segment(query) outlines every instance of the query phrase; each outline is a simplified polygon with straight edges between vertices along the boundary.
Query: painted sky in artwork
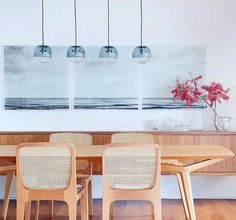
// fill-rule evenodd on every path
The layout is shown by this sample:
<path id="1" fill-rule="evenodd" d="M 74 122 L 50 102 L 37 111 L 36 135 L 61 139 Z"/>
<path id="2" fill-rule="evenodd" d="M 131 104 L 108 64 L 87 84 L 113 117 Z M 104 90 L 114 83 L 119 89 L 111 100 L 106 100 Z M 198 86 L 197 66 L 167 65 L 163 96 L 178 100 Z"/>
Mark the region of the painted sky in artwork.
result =
<path id="1" fill-rule="evenodd" d="M 173 84 L 174 80 L 178 79 L 184 79 L 189 78 L 189 72 L 194 76 L 203 75 L 203 79 L 206 75 L 207 59 L 207 50 L 205 46 L 161 46 L 153 48 L 152 53 L 152 57 L 149 63 L 143 66 L 143 98 L 170 98 L 170 88 Z"/>
<path id="2" fill-rule="evenodd" d="M 4 46 L 4 87 L 5 91 L 4 94 L 6 98 L 67 98 L 69 95 L 69 79 L 68 74 L 69 64 L 65 57 L 66 48 L 62 47 L 52 47 L 53 52 L 53 56 L 50 62 L 45 64 L 39 63 L 33 56 L 34 47 L 26 46 Z"/>
<path id="3" fill-rule="evenodd" d="M 114 98 L 132 98 L 137 97 L 138 91 L 138 73 L 142 68 L 143 76 L 143 97 L 152 98 L 164 98 L 169 97 L 169 87 L 176 78 L 187 78 L 189 71 L 195 75 L 200 74 L 204 76 L 206 73 L 206 47 L 202 46 L 156 46 L 152 48 L 152 57 L 149 63 L 142 66 L 135 64 L 131 57 L 132 51 L 132 47 L 118 47 L 119 56 L 118 61 L 111 65 L 104 64 L 98 56 L 100 47 L 86 47 L 86 58 L 83 63 L 73 66 L 72 70 L 74 73 L 74 81 L 75 97 Z M 4 64 L 5 68 L 5 93 L 6 97 L 41 98 L 63 98 L 68 97 L 69 89 L 69 63 L 65 56 L 67 47 L 52 47 L 53 53 L 53 58 L 48 64 L 42 64 L 33 58 L 33 51 L 34 47 L 21 46 L 13 47 L 5 47 L 5 60 Z"/>

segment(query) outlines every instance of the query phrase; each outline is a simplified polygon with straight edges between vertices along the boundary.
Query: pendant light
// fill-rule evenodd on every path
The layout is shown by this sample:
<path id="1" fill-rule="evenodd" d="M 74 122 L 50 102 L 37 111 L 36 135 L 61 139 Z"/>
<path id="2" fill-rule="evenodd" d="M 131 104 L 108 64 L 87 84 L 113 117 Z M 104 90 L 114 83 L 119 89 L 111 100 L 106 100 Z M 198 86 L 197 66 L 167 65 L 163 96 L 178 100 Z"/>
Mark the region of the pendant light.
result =
<path id="1" fill-rule="evenodd" d="M 144 1 L 140 0 L 140 19 L 141 17 L 140 24 L 141 24 L 140 29 L 140 39 L 141 43 L 140 46 L 136 46 L 133 51 L 132 56 L 135 61 L 140 64 L 144 64 L 148 62 L 150 60 L 151 56 L 151 51 L 148 46 L 143 46 L 143 14 L 143 2 Z"/>
<path id="2" fill-rule="evenodd" d="M 52 51 L 50 47 L 45 45 L 44 42 L 44 0 L 42 0 L 42 45 L 37 46 L 34 51 L 34 57 L 38 59 L 40 63 L 41 62 L 44 63 L 49 62 L 52 56 Z"/>
<path id="3" fill-rule="evenodd" d="M 76 0 L 74 0 L 74 20 L 75 36 L 75 42 L 74 46 L 72 46 L 68 49 L 67 54 L 67 58 L 73 63 L 78 63 L 82 62 L 85 57 L 85 51 L 83 47 L 77 45 L 77 4 Z"/>
<path id="4" fill-rule="evenodd" d="M 118 53 L 116 48 L 112 46 L 110 46 L 110 0 L 107 0 L 107 9 L 108 15 L 107 13 L 108 21 L 108 33 L 107 31 L 108 35 L 108 45 L 101 48 L 99 55 L 99 57 L 103 59 L 106 63 L 110 64 L 115 62 L 118 57 Z"/>

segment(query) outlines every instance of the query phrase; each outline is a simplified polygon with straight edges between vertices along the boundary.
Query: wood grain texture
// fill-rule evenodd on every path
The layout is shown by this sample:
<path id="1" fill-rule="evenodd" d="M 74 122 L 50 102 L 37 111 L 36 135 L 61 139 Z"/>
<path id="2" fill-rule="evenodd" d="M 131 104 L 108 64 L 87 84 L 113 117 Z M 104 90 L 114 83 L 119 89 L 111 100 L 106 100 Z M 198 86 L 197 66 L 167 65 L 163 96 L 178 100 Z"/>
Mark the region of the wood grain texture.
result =
<path id="1" fill-rule="evenodd" d="M 196 215 L 197 219 L 202 220 L 231 220 L 235 219 L 236 213 L 236 200 L 195 200 Z M 153 220 L 152 207 L 150 203 L 141 201 L 137 202 L 129 202 L 124 201 L 120 202 L 117 202 L 114 209 L 114 213 L 111 213 L 112 219 L 127 220 L 136 220 L 140 219 L 145 220 Z M 185 216 L 181 200 L 162 200 L 162 220 L 184 220 Z M 67 214 L 68 212 L 66 204 L 59 202 L 55 202 L 54 212 L 55 210 L 54 220 L 67 220 L 68 218 Z M 101 214 L 102 212 L 102 200 L 94 200 L 94 216 L 89 218 L 92 220 L 102 220 Z M 45 220 L 49 220 L 48 202 L 41 202 L 40 207 L 40 219 Z M 9 208 L 8 216 L 7 220 L 16 220 L 16 202 L 11 200 Z M 31 219 L 34 219 L 35 209 L 35 203 L 32 206 L 32 214 Z M 78 216 L 78 220 L 80 219 L 80 211 L 78 206 Z M 0 210 L 2 207 L 2 202 L 0 202 Z"/>
<path id="2" fill-rule="evenodd" d="M 194 136 L 192 135 L 183 135 L 167 134 L 156 134 L 154 135 L 155 139 L 155 142 L 161 145 L 182 144 L 187 144 L 189 145 L 194 144 Z"/>
<path id="3" fill-rule="evenodd" d="M 236 132 L 233 131 L 225 132 L 206 131 L 202 132 L 169 132 L 151 131 L 143 133 L 150 133 L 154 135 L 155 142 L 162 145 L 181 144 L 219 144 L 224 146 L 230 149 L 236 154 Z M 0 132 L 0 145 L 14 145 L 25 142 L 45 142 L 49 141 L 49 135 L 55 132 Z M 231 158 L 217 164 L 212 165 L 206 168 L 199 170 L 198 173 L 205 174 L 209 174 L 236 175 L 236 158 Z M 111 142 L 111 135 L 118 132 L 86 132 L 92 134 L 93 140 L 93 144 L 97 145 L 101 145 L 106 144 Z M 101 160 L 94 158 L 93 163 L 94 173 L 100 173 L 102 167 Z M 10 164 L 14 162 L 9 161 Z"/>
<path id="4" fill-rule="evenodd" d="M 181 160 L 185 161 L 192 160 L 197 160 L 199 161 L 211 159 L 226 159 L 234 156 L 234 153 L 226 147 L 219 145 L 156 145 L 161 147 L 161 160 Z M 88 158 L 89 160 L 95 158 L 101 158 L 103 154 L 104 149 L 111 146 L 111 143 L 106 145 L 85 145 L 75 146 L 76 152 L 76 159 L 80 160 Z M 3 160 L 6 158 L 15 158 L 18 147 L 18 145 L 0 145 L 0 159 Z M 132 145 L 136 146 L 139 145 L 148 147 L 152 144 L 148 144 L 139 143 L 141 144 L 130 143 L 131 147 Z M 44 145 L 49 143 L 48 142 L 40 142 L 36 144 Z M 119 146 L 123 145 L 122 143 L 118 143 L 115 145 Z M 12 169 L 10 165 L 8 169 Z M 28 145 L 33 143 L 23 144 Z M 62 144 L 61 142 L 56 144 Z M 63 144 L 66 145 L 67 143 Z"/>
<path id="5" fill-rule="evenodd" d="M 222 145 L 226 147 L 234 152 L 236 152 L 236 135 L 196 135 L 195 138 L 195 144 L 217 144 L 215 143 Z M 220 173 L 236 173 L 236 158 L 234 157 L 226 160 L 202 169 L 197 172 L 206 173 L 215 173 L 213 172 Z"/>

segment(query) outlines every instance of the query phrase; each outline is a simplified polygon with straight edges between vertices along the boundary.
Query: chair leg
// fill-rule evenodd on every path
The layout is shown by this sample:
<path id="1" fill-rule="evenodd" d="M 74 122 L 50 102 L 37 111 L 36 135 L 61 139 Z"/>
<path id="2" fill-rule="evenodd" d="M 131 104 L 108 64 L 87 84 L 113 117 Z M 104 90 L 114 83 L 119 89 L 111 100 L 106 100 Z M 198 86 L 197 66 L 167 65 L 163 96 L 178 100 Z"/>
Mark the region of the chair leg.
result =
<path id="1" fill-rule="evenodd" d="M 89 216 L 89 186 L 87 185 L 89 185 L 86 180 L 84 184 L 85 194 L 85 204 L 86 216 Z"/>
<path id="2" fill-rule="evenodd" d="M 154 213 L 154 220 L 161 220 L 162 218 L 161 202 L 161 199 L 157 199 L 153 201 L 152 201 Z"/>
<path id="3" fill-rule="evenodd" d="M 69 200 L 71 201 L 67 201 L 68 207 L 69 220 L 76 220 L 77 216 L 77 201 L 75 200 Z"/>
<path id="4" fill-rule="evenodd" d="M 25 204 L 21 199 L 17 199 L 17 207 L 16 220 L 24 220 L 25 208 Z"/>
<path id="5" fill-rule="evenodd" d="M 116 201 L 114 201 L 114 202 L 110 204 L 110 215 L 115 216 L 115 215 L 116 211 L 115 213 L 116 207 Z"/>
<path id="6" fill-rule="evenodd" d="M 88 214 L 86 210 L 86 206 L 85 195 L 83 195 L 80 199 L 80 206 L 81 220 L 88 220 L 89 219 Z"/>
<path id="7" fill-rule="evenodd" d="M 89 215 L 92 216 L 93 214 L 93 204 L 92 189 L 92 182 L 91 180 L 88 184 L 88 207 Z"/>
<path id="8" fill-rule="evenodd" d="M 52 218 L 54 213 L 53 214 L 54 210 L 54 201 L 53 200 L 49 200 L 49 214 L 50 218 Z"/>
<path id="9" fill-rule="evenodd" d="M 35 216 L 35 220 L 38 220 L 39 218 L 39 210 L 40 206 L 40 202 L 38 199 L 38 202 L 37 200 L 35 205 L 36 207 Z"/>
<path id="10" fill-rule="evenodd" d="M 12 189 L 13 182 L 15 171 L 11 171 L 7 173 L 7 176 L 5 190 L 4 201 L 3 205 L 2 214 L 1 216 L 3 220 L 7 220 L 6 219 L 9 203 L 10 197 Z"/>
<path id="11" fill-rule="evenodd" d="M 26 203 L 25 208 L 25 220 L 30 220 L 31 214 L 31 201 L 30 201 Z"/>
<path id="12" fill-rule="evenodd" d="M 110 211 L 111 201 L 105 200 L 103 197 L 103 201 L 102 214 L 102 220 L 109 220 L 110 218 Z"/>

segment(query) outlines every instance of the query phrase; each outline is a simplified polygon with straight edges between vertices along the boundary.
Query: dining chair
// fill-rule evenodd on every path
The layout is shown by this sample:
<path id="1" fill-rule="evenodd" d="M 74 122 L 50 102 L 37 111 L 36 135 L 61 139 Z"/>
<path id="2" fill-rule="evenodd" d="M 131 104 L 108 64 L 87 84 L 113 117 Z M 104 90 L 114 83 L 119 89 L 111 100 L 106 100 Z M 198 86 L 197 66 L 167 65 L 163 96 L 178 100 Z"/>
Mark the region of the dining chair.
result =
<path id="1" fill-rule="evenodd" d="M 92 167 L 92 163 L 86 160 L 80 160 L 78 161 L 77 162 L 77 183 L 82 185 L 85 189 L 85 194 L 86 194 L 85 198 L 86 200 L 86 208 L 88 215 L 93 215 L 93 208 L 92 187 L 92 174 L 93 172 Z M 55 133 L 50 135 L 50 142 L 65 142 L 74 144 L 77 148 L 82 145 L 92 145 L 93 141 L 92 140 L 92 135 L 83 133 Z M 54 205 L 50 205 L 51 208 Z M 53 208 L 50 209 L 53 210 Z"/>
<path id="2" fill-rule="evenodd" d="M 139 143 L 137 142 L 144 143 L 154 143 L 154 137 L 152 134 L 140 133 L 116 133 L 114 134 L 113 134 L 111 139 L 112 143 Z M 180 193 L 182 198 L 183 206 L 186 217 L 186 219 L 189 219 L 190 214 L 189 213 L 187 205 L 187 201 L 186 194 L 185 196 L 186 190 L 183 181 L 180 174 L 178 172 L 174 172 L 172 168 L 172 165 L 180 165 L 180 162 L 177 160 L 170 159 L 168 160 L 162 160 L 162 164 L 165 166 L 164 171 L 163 173 L 169 175 L 176 175 L 179 187 Z M 114 210 L 114 205 L 112 207 Z"/>
<path id="3" fill-rule="evenodd" d="M 103 157 L 103 203 L 102 220 L 109 220 L 110 214 L 110 207 L 112 202 L 122 200 L 146 200 L 152 202 L 154 212 L 155 220 L 161 220 L 161 209 L 160 186 L 161 164 L 161 149 L 159 145 L 150 143 L 145 144 L 119 143 L 109 144 L 104 146 Z"/>
<path id="4" fill-rule="evenodd" d="M 13 184 L 14 177 L 16 170 L 16 165 L 14 164 L 10 165 L 0 165 L 0 173 L 2 174 L 6 174 L 6 180 L 5 189 L 3 205 L 2 209 L 1 218 L 2 220 L 6 220 L 7 214 L 10 198 L 11 193 Z"/>
<path id="5" fill-rule="evenodd" d="M 111 139 L 111 143 L 155 143 L 155 140 L 154 135 L 145 133 L 138 133 L 132 132 L 128 133 L 124 132 L 125 133 L 116 133 L 112 135 Z M 163 160 L 162 162 L 165 164 L 170 164 L 172 165 L 177 163 L 179 161 L 175 160 Z"/>
<path id="6" fill-rule="evenodd" d="M 68 206 L 69 216 L 69 220 L 76 220 L 77 210 L 77 202 L 80 201 L 81 217 L 82 220 L 87 220 L 85 206 L 85 191 L 83 186 L 77 186 L 76 179 L 76 156 L 74 144 L 64 143 L 47 143 L 25 143 L 18 145 L 16 157 L 17 163 L 17 220 L 24 220 L 25 208 L 27 203 L 32 201 L 51 200 L 65 201 Z"/>
<path id="7" fill-rule="evenodd" d="M 112 135 L 111 140 L 112 143 L 154 143 L 154 136 L 152 134 L 140 133 L 116 133 Z"/>

